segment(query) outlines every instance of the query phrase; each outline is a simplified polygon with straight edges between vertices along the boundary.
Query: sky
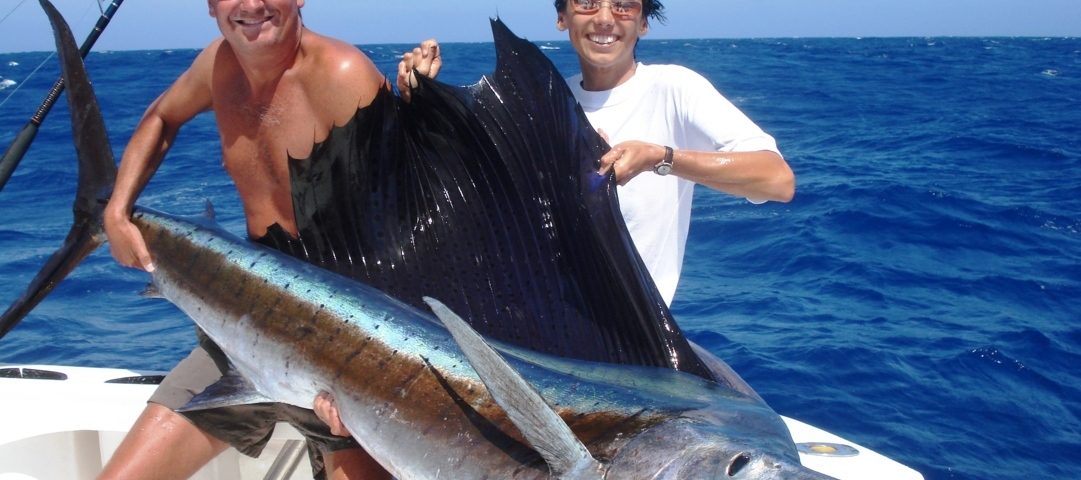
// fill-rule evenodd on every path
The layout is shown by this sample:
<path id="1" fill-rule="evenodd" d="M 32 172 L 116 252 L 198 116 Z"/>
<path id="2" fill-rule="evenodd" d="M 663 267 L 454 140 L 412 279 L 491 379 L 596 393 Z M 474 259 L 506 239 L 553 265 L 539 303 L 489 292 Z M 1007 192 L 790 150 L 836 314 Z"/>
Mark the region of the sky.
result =
<path id="1" fill-rule="evenodd" d="M 648 38 L 876 37 L 880 36 L 1029 36 L 1046 37 L 1081 36 L 1081 0 L 666 0 L 668 22 L 652 25 Z M 490 42 L 489 17 L 500 16 L 515 33 L 535 41 L 565 39 L 565 35 L 555 29 L 555 15 L 551 0 L 307 0 L 303 10 L 306 24 L 314 30 L 355 44 L 392 43 L 417 43 L 432 36 L 442 42 Z M 216 28 L 202 0 L 126 0 L 94 49 L 109 50 L 202 48 L 217 35 Z M 43 51 L 54 49 L 47 20 L 36 0 L 0 0 L 0 52 Z M 52 0 L 71 25 L 78 42 L 89 33 L 100 14 L 96 0 Z"/>

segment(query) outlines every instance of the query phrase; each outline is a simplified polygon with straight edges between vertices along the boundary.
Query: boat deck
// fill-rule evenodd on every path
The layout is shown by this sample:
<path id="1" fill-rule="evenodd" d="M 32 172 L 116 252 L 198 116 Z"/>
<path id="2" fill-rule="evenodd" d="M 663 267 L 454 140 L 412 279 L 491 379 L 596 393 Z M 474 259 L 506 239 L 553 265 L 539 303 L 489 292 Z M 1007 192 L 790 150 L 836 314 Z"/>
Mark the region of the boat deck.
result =
<path id="1" fill-rule="evenodd" d="M 144 407 L 147 399 L 154 390 L 153 378 L 143 379 L 138 377 L 159 374 L 117 369 L 28 365 L 24 366 L 0 365 L 0 480 L 64 479 L 79 480 L 94 479 Z M 922 480 L 922 475 L 908 467 L 855 443 L 794 419 L 783 417 L 800 449 L 801 461 L 805 466 L 839 479 Z M 280 424 L 261 458 L 251 458 L 229 449 L 191 478 L 198 480 L 299 479 L 312 478 L 304 450 L 296 448 L 300 435 L 288 425 Z M 135 381 L 145 380 L 143 384 L 106 383 L 118 379 L 131 379 Z M 275 464 L 283 450 L 287 453 Z"/>

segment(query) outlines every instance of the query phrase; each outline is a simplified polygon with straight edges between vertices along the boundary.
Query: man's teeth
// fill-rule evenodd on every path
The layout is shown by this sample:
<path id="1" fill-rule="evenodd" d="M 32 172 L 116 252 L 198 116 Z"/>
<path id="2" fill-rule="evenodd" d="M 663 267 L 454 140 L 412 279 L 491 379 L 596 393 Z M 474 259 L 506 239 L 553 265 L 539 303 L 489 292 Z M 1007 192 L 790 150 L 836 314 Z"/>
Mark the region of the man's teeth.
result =
<path id="1" fill-rule="evenodd" d="M 613 35 L 591 35 L 590 38 L 591 41 L 604 45 L 607 45 L 615 42 L 617 38 Z"/>
<path id="2" fill-rule="evenodd" d="M 258 25 L 268 20 L 266 17 L 261 19 L 237 19 L 236 22 L 245 25 Z"/>

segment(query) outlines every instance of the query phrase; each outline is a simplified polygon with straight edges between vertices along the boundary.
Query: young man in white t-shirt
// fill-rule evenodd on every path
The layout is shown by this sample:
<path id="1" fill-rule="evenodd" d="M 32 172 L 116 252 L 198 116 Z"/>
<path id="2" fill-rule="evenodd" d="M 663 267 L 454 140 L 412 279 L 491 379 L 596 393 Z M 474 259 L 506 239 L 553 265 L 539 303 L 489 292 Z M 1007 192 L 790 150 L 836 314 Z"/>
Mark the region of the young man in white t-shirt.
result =
<path id="1" fill-rule="evenodd" d="M 634 1 L 555 0 L 558 30 L 566 31 L 578 56 L 582 72 L 566 80 L 591 123 L 614 147 L 602 157 L 599 173 L 615 172 L 621 209 L 633 241 L 666 302 L 671 303 L 680 276 L 689 223 L 694 184 L 700 184 L 759 203 L 771 200 L 787 202 L 794 196 L 794 174 L 777 149 L 776 142 L 719 93 L 704 77 L 684 67 L 672 65 L 645 65 L 635 61 L 636 42 L 649 31 L 649 19 L 663 20 L 663 5 L 657 0 Z"/>
<path id="2" fill-rule="evenodd" d="M 750 202 L 791 201 L 795 187 L 794 174 L 778 150 L 776 142 L 719 93 L 703 76 L 677 65 L 645 65 L 635 61 L 636 42 L 649 31 L 649 19 L 663 20 L 663 4 L 657 0 L 596 1 L 592 0 L 555 0 L 558 30 L 566 31 L 578 57 L 582 72 L 566 80 L 592 125 L 614 146 L 600 161 L 600 175 L 615 169 L 621 211 L 633 241 L 666 303 L 671 304 L 680 275 L 688 232 L 694 185 L 700 183 L 719 191 L 747 198 Z M 413 65 L 438 55 L 438 45 L 430 41 L 423 48 L 406 55 L 399 67 L 399 86 L 403 88 Z"/>

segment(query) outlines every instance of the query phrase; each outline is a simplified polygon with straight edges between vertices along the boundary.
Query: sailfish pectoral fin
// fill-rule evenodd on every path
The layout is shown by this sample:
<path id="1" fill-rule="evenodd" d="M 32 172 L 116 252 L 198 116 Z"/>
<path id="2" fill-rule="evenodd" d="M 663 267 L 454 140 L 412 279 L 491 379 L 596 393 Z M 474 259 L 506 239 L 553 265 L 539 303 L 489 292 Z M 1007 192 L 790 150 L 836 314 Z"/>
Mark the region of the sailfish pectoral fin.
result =
<path id="1" fill-rule="evenodd" d="M 273 400 L 259 392 L 253 384 L 234 369 L 228 369 L 218 381 L 206 387 L 203 391 L 196 395 L 186 404 L 176 411 L 180 412 L 187 412 L 241 405 L 273 402 Z"/>
<path id="2" fill-rule="evenodd" d="M 470 326 L 442 303 L 429 297 L 423 297 L 425 301 L 448 329 L 498 405 L 503 409 L 528 442 L 545 460 L 557 479 L 601 479 L 601 466 L 572 432 L 568 426 L 551 408 L 534 388 L 529 384 Z"/>
<path id="3" fill-rule="evenodd" d="M 0 319 L 0 339 L 5 335 L 87 256 L 105 241 L 101 222 L 104 206 L 115 180 L 116 170 L 114 159 L 97 102 L 84 67 L 80 53 L 69 28 L 57 10 L 46 0 L 39 0 L 53 27 L 71 112 L 74 141 L 79 160 L 79 183 L 74 204 L 74 223 L 62 247 L 52 255 L 28 287 L 26 292 L 10 306 Z"/>

